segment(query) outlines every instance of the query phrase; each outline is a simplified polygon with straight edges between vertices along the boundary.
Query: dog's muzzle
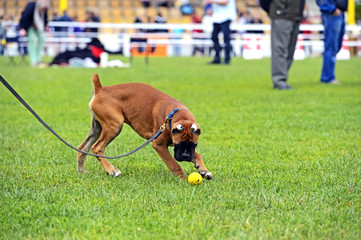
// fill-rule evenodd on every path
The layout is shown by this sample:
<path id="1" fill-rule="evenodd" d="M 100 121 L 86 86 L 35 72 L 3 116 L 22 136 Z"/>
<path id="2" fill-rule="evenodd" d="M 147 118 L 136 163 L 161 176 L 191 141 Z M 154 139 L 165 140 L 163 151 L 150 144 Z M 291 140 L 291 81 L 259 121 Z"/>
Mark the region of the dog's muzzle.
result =
<path id="1" fill-rule="evenodd" d="M 179 143 L 174 145 L 174 157 L 177 161 L 181 162 L 184 161 L 188 161 L 188 162 L 192 161 L 194 154 L 195 149 L 197 145 L 196 143 L 190 142 L 181 142 Z"/>

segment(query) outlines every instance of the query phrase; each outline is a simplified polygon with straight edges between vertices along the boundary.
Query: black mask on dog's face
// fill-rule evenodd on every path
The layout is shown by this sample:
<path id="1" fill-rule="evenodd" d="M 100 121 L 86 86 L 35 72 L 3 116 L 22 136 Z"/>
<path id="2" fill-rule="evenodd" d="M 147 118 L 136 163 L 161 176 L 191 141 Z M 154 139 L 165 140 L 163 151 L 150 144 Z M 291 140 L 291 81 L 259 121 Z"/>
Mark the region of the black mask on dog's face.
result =
<path id="1" fill-rule="evenodd" d="M 178 161 L 180 162 L 185 161 L 189 162 L 192 161 L 194 154 L 195 149 L 197 145 L 196 143 L 190 142 L 181 142 L 179 143 L 174 145 L 174 158 Z"/>
<path id="2" fill-rule="evenodd" d="M 187 161 L 189 162 L 193 160 L 193 158 L 196 146 L 197 146 L 198 138 L 201 132 L 200 128 L 195 123 L 191 122 L 184 122 L 181 124 L 179 123 L 174 125 L 176 126 L 172 128 L 172 138 L 174 145 L 174 157 L 177 161 L 181 162 L 183 161 Z"/>

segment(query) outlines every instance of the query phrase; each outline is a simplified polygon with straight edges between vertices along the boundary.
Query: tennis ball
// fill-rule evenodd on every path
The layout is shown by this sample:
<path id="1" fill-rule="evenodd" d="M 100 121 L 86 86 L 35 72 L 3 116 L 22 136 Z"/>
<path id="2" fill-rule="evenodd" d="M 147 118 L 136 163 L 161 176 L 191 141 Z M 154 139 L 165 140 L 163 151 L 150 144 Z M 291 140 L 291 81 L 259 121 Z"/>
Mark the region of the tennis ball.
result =
<path id="1" fill-rule="evenodd" d="M 193 185 L 200 185 L 202 182 L 202 177 L 198 172 L 195 172 L 191 173 L 188 177 L 188 182 Z"/>

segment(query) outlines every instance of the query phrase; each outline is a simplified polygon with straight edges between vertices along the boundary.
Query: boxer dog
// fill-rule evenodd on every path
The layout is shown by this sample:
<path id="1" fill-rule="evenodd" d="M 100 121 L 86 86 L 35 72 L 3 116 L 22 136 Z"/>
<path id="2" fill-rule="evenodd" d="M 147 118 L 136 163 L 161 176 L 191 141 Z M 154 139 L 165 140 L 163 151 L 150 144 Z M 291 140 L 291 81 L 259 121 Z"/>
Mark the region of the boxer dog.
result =
<path id="1" fill-rule="evenodd" d="M 140 83 L 126 83 L 107 87 L 103 87 L 100 82 L 98 74 L 92 75 L 93 90 L 93 96 L 89 104 L 91 115 L 91 127 L 88 136 L 77 149 L 88 152 L 91 148 L 94 154 L 104 156 L 104 151 L 107 146 L 121 131 L 124 123 L 128 124 L 137 134 L 146 139 L 150 139 L 162 126 L 165 127 L 163 133 L 152 142 L 153 147 L 173 174 L 185 180 L 187 176 L 181 167 L 177 162 L 185 161 L 194 163 L 195 167 L 202 176 L 207 179 L 212 179 L 212 174 L 207 169 L 204 164 L 201 155 L 195 150 L 201 130 L 193 115 L 183 103 L 168 95 L 148 85 Z M 121 174 L 118 168 L 114 167 L 106 158 L 96 157 L 108 175 L 116 177 Z M 78 166 L 78 172 L 86 172 L 84 165 L 86 154 L 79 152 L 77 156 Z M 168 146 L 174 146 L 174 159 L 168 149 Z"/>

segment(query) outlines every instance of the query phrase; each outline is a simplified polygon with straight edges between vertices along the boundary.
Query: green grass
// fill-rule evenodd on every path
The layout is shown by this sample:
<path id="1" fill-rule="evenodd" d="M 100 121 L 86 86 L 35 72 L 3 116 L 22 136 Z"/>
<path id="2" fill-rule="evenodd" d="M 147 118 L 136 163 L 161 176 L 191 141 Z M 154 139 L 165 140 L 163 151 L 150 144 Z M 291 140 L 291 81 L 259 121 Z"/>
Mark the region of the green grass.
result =
<path id="1" fill-rule="evenodd" d="M 270 76 L 270 60 L 249 61 L 234 59 L 231 66 L 206 66 L 206 58 L 151 58 L 149 67 L 145 65 L 142 58 L 135 59 L 135 65 L 126 69 L 80 69 L 60 68 L 34 69 L 27 66 L 7 66 L 7 59 L 0 58 L 0 73 L 52 128 L 73 145 L 78 146 L 87 135 L 90 124 L 88 105 L 92 89 L 90 78 L 97 71 L 104 86 L 127 82 L 145 82 L 182 101 L 191 109 L 202 129 L 198 149 L 214 178 L 196 187 L 173 176 L 150 145 L 130 157 L 110 161 L 124 173 L 118 179 L 107 176 L 95 158 L 88 157 L 86 163 L 88 174 L 77 174 L 76 153 L 58 140 L 39 123 L 4 87 L 0 87 L 0 239 L 232 239 L 361 239 L 361 58 L 337 62 L 337 76 L 342 85 L 335 86 L 321 85 L 319 81 L 322 58 L 295 61 L 291 69 L 289 83 L 294 89 L 290 91 L 273 91 Z M 128 152 L 145 141 L 126 126 L 122 133 L 107 149 L 106 154 L 111 156 Z M 180 163 L 188 174 L 195 171 L 191 163 Z"/>

